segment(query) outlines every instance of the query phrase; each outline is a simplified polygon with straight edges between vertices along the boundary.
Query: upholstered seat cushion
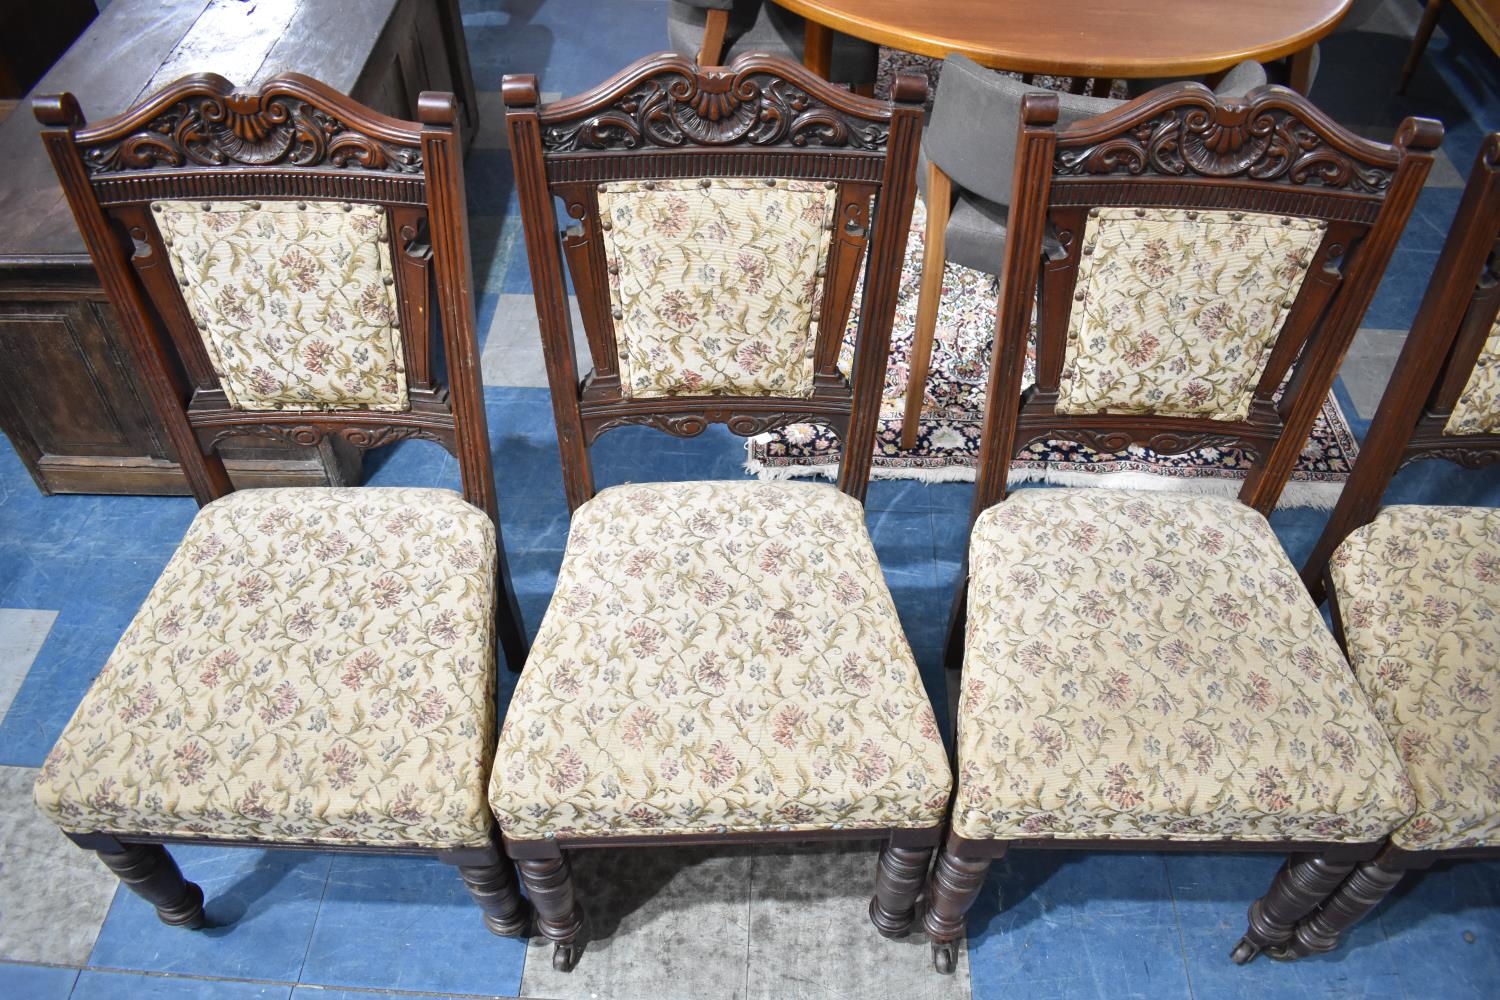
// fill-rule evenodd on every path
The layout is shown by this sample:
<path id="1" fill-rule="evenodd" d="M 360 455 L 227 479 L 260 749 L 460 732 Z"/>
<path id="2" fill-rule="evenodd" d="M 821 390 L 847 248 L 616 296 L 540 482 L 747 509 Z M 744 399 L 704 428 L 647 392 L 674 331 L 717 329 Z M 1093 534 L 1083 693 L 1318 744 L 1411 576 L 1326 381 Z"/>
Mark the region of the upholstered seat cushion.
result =
<path id="1" fill-rule="evenodd" d="M 1329 569 L 1351 664 L 1404 764 L 1415 791 L 1419 810 L 1391 837 L 1397 845 L 1414 851 L 1500 845 L 1500 511 L 1489 508 L 1392 506 L 1349 536 L 1334 554 Z"/>
<path id="2" fill-rule="evenodd" d="M 487 516 L 447 489 L 293 489 L 238 491 L 203 508 L 41 768 L 35 789 L 38 806 L 65 830 L 258 840 L 417 846 L 436 849 L 485 843 L 493 827 L 483 794 L 491 740 L 495 555 L 494 528 Z"/>
<path id="3" fill-rule="evenodd" d="M 605 490 L 575 511 L 557 587 L 504 720 L 489 797 L 503 832 L 514 841 L 560 836 L 619 836 L 751 831 L 933 827 L 942 822 L 952 780 L 936 723 L 855 500 L 826 485 L 729 481 L 630 485 Z"/>
<path id="4" fill-rule="evenodd" d="M 968 627 L 958 726 L 959 785 L 953 820 L 955 833 L 976 839 L 1071 838 L 1355 842 L 1376 842 L 1411 814 L 1412 799 L 1394 751 L 1265 518 L 1236 501 L 1183 494 L 1099 489 L 1021 490 L 977 518 L 971 540 Z"/>

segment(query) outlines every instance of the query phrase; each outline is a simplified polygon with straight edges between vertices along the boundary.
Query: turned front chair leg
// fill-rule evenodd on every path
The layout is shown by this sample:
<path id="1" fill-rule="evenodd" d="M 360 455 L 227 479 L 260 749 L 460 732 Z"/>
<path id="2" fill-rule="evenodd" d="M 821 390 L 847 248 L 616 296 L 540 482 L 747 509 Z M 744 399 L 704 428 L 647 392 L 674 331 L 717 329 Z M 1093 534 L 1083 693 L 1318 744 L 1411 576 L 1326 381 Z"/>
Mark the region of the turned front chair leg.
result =
<path id="1" fill-rule="evenodd" d="M 167 925 L 196 930 L 206 926 L 203 892 L 197 884 L 185 880 L 177 864 L 164 847 L 158 844 L 119 844 L 117 848 L 94 848 L 97 855 L 117 876 L 126 887 L 153 905 L 160 920 Z"/>
<path id="2" fill-rule="evenodd" d="M 562 972 L 571 971 L 582 951 L 582 911 L 577 903 L 570 869 L 566 857 L 561 855 L 555 858 L 525 859 L 519 861 L 517 867 L 535 910 L 537 929 L 554 943 L 553 968 Z"/>
<path id="3" fill-rule="evenodd" d="M 921 414 L 935 336 L 937 313 L 940 304 L 945 254 L 944 238 L 952 201 L 952 181 L 942 170 L 929 161 L 927 175 L 926 205 L 927 217 L 917 313 L 908 362 L 908 377 L 901 434 L 901 448 L 909 450 L 916 446 Z"/>
<path id="4" fill-rule="evenodd" d="M 975 858 L 961 856 L 951 838 L 940 853 L 928 885 L 928 901 L 923 924 L 932 944 L 934 966 L 940 973 L 951 974 L 957 966 L 958 939 L 964 934 L 966 914 L 978 897 L 992 862 L 990 857 Z"/>
<path id="5" fill-rule="evenodd" d="M 1407 870 L 1398 863 L 1377 858 L 1359 864 L 1329 898 L 1319 910 L 1298 924 L 1293 937 L 1286 947 L 1291 954 L 1283 957 L 1297 957 L 1332 951 L 1337 947 L 1344 932 L 1382 901 L 1401 879 Z"/>
<path id="6" fill-rule="evenodd" d="M 530 906 L 520 894 L 514 866 L 495 843 L 486 848 L 470 851 L 453 852 L 439 856 L 444 862 L 455 865 L 470 895 L 483 912 L 486 927 L 497 936 L 516 937 L 525 934 L 530 918 Z"/>
<path id="7" fill-rule="evenodd" d="M 1266 949 L 1275 957 L 1284 957 L 1280 948 L 1291 940 L 1298 922 L 1327 898 L 1354 867 L 1354 862 L 1334 862 L 1319 854 L 1301 854 L 1290 857 L 1279 870 L 1265 896 L 1252 903 L 1249 910 L 1247 930 L 1230 955 L 1235 964 L 1244 964 Z"/>
<path id="8" fill-rule="evenodd" d="M 869 905 L 870 918 L 879 933 L 886 938 L 900 938 L 908 933 L 915 919 L 917 899 L 928 871 L 933 851 L 932 847 L 910 848 L 886 844 L 882 849 L 877 866 L 875 890 Z"/>

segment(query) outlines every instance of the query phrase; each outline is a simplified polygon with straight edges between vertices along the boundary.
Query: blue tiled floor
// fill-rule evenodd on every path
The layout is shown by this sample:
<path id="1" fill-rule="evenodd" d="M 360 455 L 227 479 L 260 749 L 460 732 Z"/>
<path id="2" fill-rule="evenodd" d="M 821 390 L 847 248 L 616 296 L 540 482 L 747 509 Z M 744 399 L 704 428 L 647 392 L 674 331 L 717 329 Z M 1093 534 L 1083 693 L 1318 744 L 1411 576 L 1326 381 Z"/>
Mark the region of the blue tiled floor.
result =
<path id="1" fill-rule="evenodd" d="M 1227 961 L 1248 901 L 1262 892 L 1281 859 L 1267 855 L 1018 852 L 995 866 L 970 921 L 970 984 L 974 997 L 1488 997 L 1500 995 L 1500 864 L 1440 866 L 1404 886 L 1333 955 L 1284 966 L 1263 960 L 1241 969 Z M 452 869 L 432 861 L 198 847 L 180 849 L 181 864 L 207 890 L 213 927 L 196 935 L 167 928 L 130 892 L 117 893 L 84 970 L 0 961 L 0 997 L 23 999 L 258 997 L 337 1000 L 419 994 L 519 994 L 525 947 L 487 934 Z M 57 610 L 57 621 L 0 726 L 0 765 L 37 767 L 189 522 L 196 508 L 184 498 L 40 496 L 14 453 L 0 448 L 0 607 Z M 477 86 L 493 91 L 503 71 L 536 72 L 549 92 L 578 93 L 630 58 L 665 47 L 663 4 L 653 0 L 463 0 Z M 939 659 L 950 598 L 962 557 L 972 485 L 882 481 L 870 486 L 868 523 L 934 704 L 946 706 L 948 685 Z M 1457 17 L 1444 19 L 1452 40 L 1436 38 L 1406 98 L 1337 69 L 1355 59 L 1387 71 L 1404 53 L 1404 43 L 1370 42 L 1370 52 L 1354 52 L 1347 36 L 1329 40 L 1318 98 L 1336 117 L 1353 122 L 1391 121 L 1416 110 L 1439 115 L 1449 124 L 1448 151 L 1460 170 L 1467 170 L 1483 131 L 1500 127 L 1494 62 Z M 490 387 L 486 398 L 507 550 L 526 620 L 534 630 L 550 596 L 568 525 L 546 390 Z M 529 292 L 529 276 L 519 240 L 510 167 L 504 150 L 479 149 L 468 160 L 475 258 L 482 284 L 480 329 L 488 329 L 502 292 Z M 740 477 L 741 443 L 720 429 L 684 441 L 635 428 L 605 436 L 595 451 L 600 486 L 632 479 Z M 1428 189 L 1366 322 L 1396 330 L 1408 324 L 1457 203 L 1456 190 Z M 1476 476 L 1431 463 L 1402 472 L 1392 499 L 1500 503 L 1500 472 Z M 455 484 L 455 462 L 437 446 L 416 441 L 367 456 L 370 483 Z M 1293 560 L 1302 560 L 1327 515 L 1293 508 L 1271 518 Z M 678 995 L 663 981 L 661 1000 Z"/>

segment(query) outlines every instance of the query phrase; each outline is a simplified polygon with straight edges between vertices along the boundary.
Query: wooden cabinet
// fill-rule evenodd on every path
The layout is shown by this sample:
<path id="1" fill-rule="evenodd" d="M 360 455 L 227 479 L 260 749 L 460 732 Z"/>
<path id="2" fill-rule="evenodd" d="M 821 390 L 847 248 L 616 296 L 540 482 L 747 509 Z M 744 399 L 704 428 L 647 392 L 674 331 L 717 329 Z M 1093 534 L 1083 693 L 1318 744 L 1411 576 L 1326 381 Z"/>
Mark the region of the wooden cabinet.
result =
<path id="1" fill-rule="evenodd" d="M 0 426 L 43 492 L 188 493 L 187 486 L 164 439 L 40 142 L 25 102 L 0 128 Z M 417 95 L 424 89 L 456 91 L 468 137 L 477 128 L 477 108 L 456 0 L 275 0 L 248 5 L 232 0 L 114 0 L 31 93 L 72 91 L 91 120 L 117 113 L 161 85 L 190 72 L 214 71 L 248 87 L 292 69 L 313 76 L 387 114 L 414 119 Z M 358 479 L 358 455 L 339 448 L 312 449 L 241 438 L 222 450 L 236 484 L 249 486 L 338 484 Z"/>

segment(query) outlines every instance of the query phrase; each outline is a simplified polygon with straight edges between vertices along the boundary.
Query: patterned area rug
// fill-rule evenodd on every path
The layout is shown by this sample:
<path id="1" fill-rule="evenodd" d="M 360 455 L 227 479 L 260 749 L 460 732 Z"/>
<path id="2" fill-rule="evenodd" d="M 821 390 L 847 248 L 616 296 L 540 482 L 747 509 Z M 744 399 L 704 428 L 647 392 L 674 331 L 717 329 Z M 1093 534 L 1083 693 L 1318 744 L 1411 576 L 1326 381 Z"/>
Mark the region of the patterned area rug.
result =
<path id="1" fill-rule="evenodd" d="M 917 444 L 913 450 L 900 449 L 900 434 L 919 284 L 926 209 L 918 199 L 904 262 L 872 475 L 878 478 L 914 478 L 929 481 L 973 481 L 997 295 L 997 277 L 949 263 L 945 267 L 932 361 Z M 1175 455 L 1161 455 L 1143 446 L 1105 454 L 1067 441 L 1034 444 L 1012 465 L 1011 482 L 1041 481 L 1062 485 L 1107 485 L 1136 488 L 1182 488 L 1233 497 L 1245 475 L 1245 455 L 1238 449 L 1206 448 Z M 1332 508 L 1357 454 L 1357 443 L 1334 397 L 1329 395 L 1279 505 Z M 764 479 L 822 475 L 835 476 L 841 444 L 831 431 L 819 425 L 795 424 L 748 440 L 746 470 Z M 852 318 L 845 337 L 843 363 L 847 370 L 856 323 Z"/>

